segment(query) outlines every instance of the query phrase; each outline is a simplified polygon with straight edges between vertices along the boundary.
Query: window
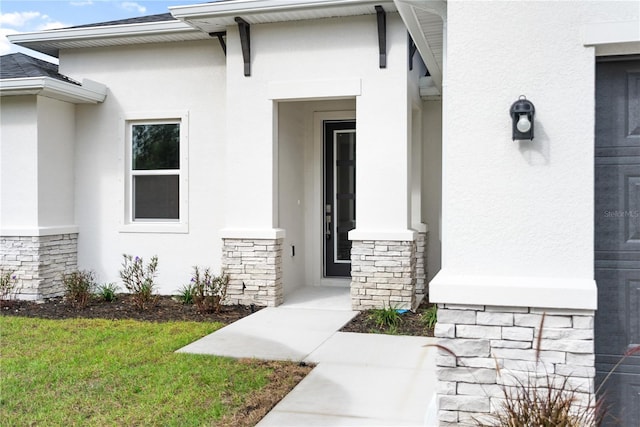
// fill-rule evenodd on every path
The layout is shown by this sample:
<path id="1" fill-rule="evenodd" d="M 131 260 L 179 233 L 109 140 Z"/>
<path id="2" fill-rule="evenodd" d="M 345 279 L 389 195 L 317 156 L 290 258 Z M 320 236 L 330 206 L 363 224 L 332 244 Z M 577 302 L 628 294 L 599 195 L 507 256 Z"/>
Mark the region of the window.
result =
<path id="1" fill-rule="evenodd" d="M 174 119 L 145 119 L 137 117 L 129 117 L 124 121 L 126 138 L 124 162 L 126 179 L 125 224 L 123 231 L 138 231 L 161 232 L 168 231 L 187 232 L 186 228 L 179 226 L 186 226 L 187 212 L 187 154 L 186 135 L 187 125 L 186 115 L 179 115 Z"/>
<path id="2" fill-rule="evenodd" d="M 165 123 L 161 124 L 131 124 L 131 155 L 132 221 L 179 221 L 180 217 L 179 209 L 180 191 L 179 185 L 180 167 L 180 123 Z"/>

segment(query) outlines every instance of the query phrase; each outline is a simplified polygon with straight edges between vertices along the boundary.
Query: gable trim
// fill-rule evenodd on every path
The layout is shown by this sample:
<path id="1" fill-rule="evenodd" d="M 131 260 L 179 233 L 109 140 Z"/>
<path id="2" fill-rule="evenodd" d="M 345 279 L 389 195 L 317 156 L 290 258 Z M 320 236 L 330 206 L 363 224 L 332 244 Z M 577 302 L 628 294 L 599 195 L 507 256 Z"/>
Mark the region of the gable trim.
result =
<path id="1" fill-rule="evenodd" d="M 38 95 L 76 104 L 85 103 L 100 103 L 105 100 L 107 92 L 107 87 L 99 83 L 88 80 L 84 80 L 81 86 L 76 85 L 58 80 L 50 77 L 29 77 L 25 78 L 5 79 L 0 80 L 0 96 Z"/>

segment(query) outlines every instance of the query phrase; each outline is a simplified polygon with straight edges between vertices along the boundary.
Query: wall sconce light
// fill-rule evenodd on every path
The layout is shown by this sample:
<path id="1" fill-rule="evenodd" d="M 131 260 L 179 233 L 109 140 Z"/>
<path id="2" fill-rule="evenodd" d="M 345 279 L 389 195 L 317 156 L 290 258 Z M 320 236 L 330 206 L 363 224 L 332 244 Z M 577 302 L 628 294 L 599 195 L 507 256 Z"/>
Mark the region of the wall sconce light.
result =
<path id="1" fill-rule="evenodd" d="M 510 114 L 512 118 L 512 140 L 533 140 L 534 136 L 534 124 L 535 106 L 522 94 L 517 101 L 513 103 L 510 109 Z"/>

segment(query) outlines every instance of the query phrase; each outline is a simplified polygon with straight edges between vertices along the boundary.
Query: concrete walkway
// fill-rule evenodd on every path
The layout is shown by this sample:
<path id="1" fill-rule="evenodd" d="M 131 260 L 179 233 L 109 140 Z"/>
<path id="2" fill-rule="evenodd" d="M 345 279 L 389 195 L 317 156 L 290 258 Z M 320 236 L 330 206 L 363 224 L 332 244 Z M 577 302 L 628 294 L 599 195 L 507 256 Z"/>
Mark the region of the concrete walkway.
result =
<path id="1" fill-rule="evenodd" d="M 358 313 L 350 310 L 349 290 L 341 288 L 304 288 L 288 298 L 285 304 L 276 308 L 265 308 L 182 348 L 179 352 L 259 359 L 302 361 L 318 365 L 257 425 L 261 427 L 279 426 L 423 426 L 432 424 L 435 383 L 435 348 L 424 346 L 433 342 L 432 338 L 336 332 Z"/>

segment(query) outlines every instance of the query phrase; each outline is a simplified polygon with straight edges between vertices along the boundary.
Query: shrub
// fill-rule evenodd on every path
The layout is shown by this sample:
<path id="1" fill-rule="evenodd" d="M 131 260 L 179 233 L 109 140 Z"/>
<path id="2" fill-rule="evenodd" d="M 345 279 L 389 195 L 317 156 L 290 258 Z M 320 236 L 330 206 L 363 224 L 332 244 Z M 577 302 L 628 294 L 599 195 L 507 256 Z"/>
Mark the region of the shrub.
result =
<path id="1" fill-rule="evenodd" d="M 95 287 L 94 277 L 94 273 L 90 271 L 82 271 L 78 270 L 67 274 L 63 274 L 62 278 L 65 290 L 65 297 L 71 302 L 72 306 L 78 309 L 82 309 L 86 307 L 90 299 Z"/>
<path id="2" fill-rule="evenodd" d="M 433 329 L 435 325 L 437 322 L 437 306 L 433 305 L 426 310 L 424 312 L 421 319 L 427 328 L 432 329 Z"/>
<path id="3" fill-rule="evenodd" d="M 194 303 L 194 291 L 195 291 L 193 283 L 188 284 L 181 287 L 178 293 L 177 298 L 182 304 L 190 305 Z"/>
<path id="4" fill-rule="evenodd" d="M 117 291 L 119 287 L 116 283 L 106 283 L 98 287 L 98 296 L 102 298 L 104 301 L 111 302 L 115 301 Z"/>
<path id="5" fill-rule="evenodd" d="M 380 309 L 375 309 L 371 310 L 370 314 L 370 318 L 375 322 L 378 327 L 383 328 L 390 328 L 394 330 L 402 320 L 397 310 L 390 306 L 389 307 Z"/>
<path id="6" fill-rule="evenodd" d="M 227 288 L 229 279 L 227 275 L 216 276 L 212 274 L 209 268 L 205 268 L 202 274 L 198 266 L 194 266 L 194 272 L 190 282 L 193 292 L 193 300 L 199 312 L 206 313 L 219 312 L 221 305 L 226 297 Z"/>
<path id="7" fill-rule="evenodd" d="M 597 426 L 601 425 L 604 413 L 596 409 L 600 405 L 592 406 L 580 403 L 577 390 L 569 385 L 569 377 L 559 377 L 548 373 L 541 383 L 533 372 L 525 382 L 516 381 L 516 385 L 511 387 L 501 386 L 504 398 L 498 408 L 498 412 L 488 416 L 491 421 L 487 424 L 478 422 L 479 425 L 501 426 L 507 427 L 516 426 L 539 426 L 572 427 Z"/>
<path id="8" fill-rule="evenodd" d="M 123 254 L 124 259 L 120 276 L 126 289 L 132 294 L 135 306 L 140 310 L 144 310 L 148 308 L 155 302 L 154 289 L 155 285 L 154 280 L 156 273 L 158 262 L 158 257 L 154 255 L 150 260 L 149 264 L 145 265 L 143 258 L 136 256 L 135 258 L 127 254 Z"/>
<path id="9" fill-rule="evenodd" d="M 7 301 L 13 298 L 17 290 L 17 278 L 12 271 L 8 271 L 0 270 L 0 301 Z"/>

